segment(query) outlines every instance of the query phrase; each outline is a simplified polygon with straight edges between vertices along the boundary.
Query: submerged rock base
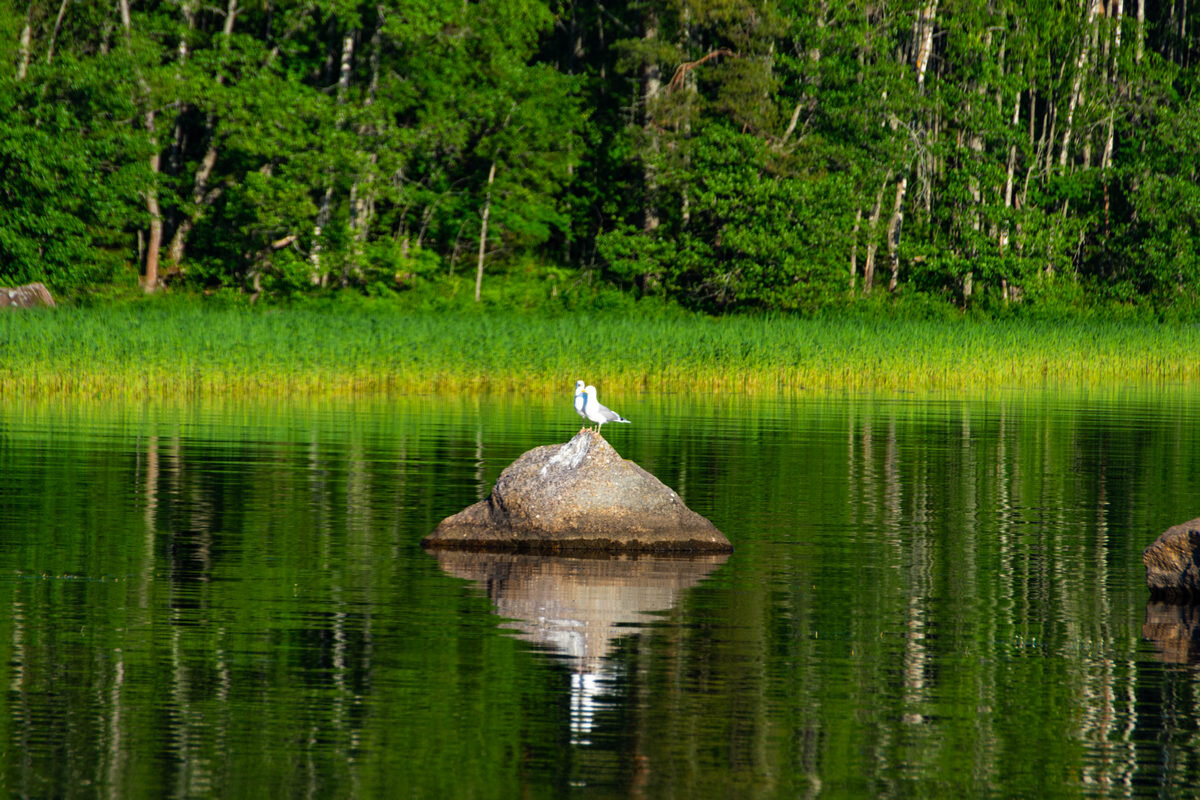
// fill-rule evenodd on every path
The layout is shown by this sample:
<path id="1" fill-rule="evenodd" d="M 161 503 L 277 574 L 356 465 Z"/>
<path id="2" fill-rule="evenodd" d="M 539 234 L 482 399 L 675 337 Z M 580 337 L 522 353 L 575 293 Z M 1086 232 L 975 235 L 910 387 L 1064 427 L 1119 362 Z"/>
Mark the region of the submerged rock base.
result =
<path id="1" fill-rule="evenodd" d="M 1170 527 L 1143 551 L 1143 561 L 1146 567 L 1146 577 L 1147 585 L 1153 598 L 1178 602 L 1200 602 L 1200 518 Z"/>
<path id="2" fill-rule="evenodd" d="M 621 458 L 598 432 L 584 429 L 565 444 L 545 446 L 528 451 L 502 472 L 489 497 L 442 521 L 421 544 L 425 548 L 548 553 L 596 552 L 651 553 L 720 553 L 733 551 L 729 540 L 708 520 L 687 508 L 677 494 L 637 464 Z"/>

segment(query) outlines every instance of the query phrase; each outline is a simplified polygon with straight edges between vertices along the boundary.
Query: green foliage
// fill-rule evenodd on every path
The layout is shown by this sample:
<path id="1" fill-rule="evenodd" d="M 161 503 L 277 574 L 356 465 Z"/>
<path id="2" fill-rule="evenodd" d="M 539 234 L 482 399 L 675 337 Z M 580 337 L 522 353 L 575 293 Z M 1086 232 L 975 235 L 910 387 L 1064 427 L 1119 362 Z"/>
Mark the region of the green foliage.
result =
<path id="1" fill-rule="evenodd" d="M 600 251 L 617 274 L 625 278 L 653 276 L 670 294 L 709 308 L 758 307 L 785 309 L 813 309 L 843 290 L 848 283 L 843 258 L 852 213 L 845 201 L 850 187 L 845 175 L 791 175 L 789 163 L 755 137 L 715 125 L 706 127 L 691 143 L 691 160 L 687 171 L 661 172 L 663 182 L 688 195 L 687 216 L 671 220 L 647 236 L 627 227 L 600 239 Z"/>
<path id="2" fill-rule="evenodd" d="M 595 5 L 534 0 L 336 2 L 211 5 L 154 0 L 131 5 L 128 27 L 113 3 L 36 1 L 0 12 L 0 280 L 45 280 L 57 291 L 93 294 L 103 284 L 127 285 L 147 254 L 156 204 L 163 228 L 157 254 L 171 285 L 290 296 L 340 288 L 385 295 L 435 283 L 456 298 L 456 282 L 436 280 L 474 266 L 486 208 L 485 282 L 517 280 L 528 262 L 566 263 L 613 287 L 711 310 L 834 308 L 888 285 L 897 298 L 918 293 L 965 308 L 1051 297 L 1057 281 L 1083 285 L 1084 302 L 1188 306 L 1200 292 L 1199 86 L 1200 6 L 1149 5 L 1144 25 L 1088 3 L 829 3 L 816 0 L 716 0 Z M 871 288 L 862 279 L 868 253 L 875 268 Z"/>
<path id="3" fill-rule="evenodd" d="M 113 251 L 130 245 L 129 232 L 112 223 L 135 216 L 138 185 L 147 179 L 142 163 L 128 160 L 146 152 L 144 143 L 129 127 L 114 123 L 110 116 L 132 114 L 127 98 L 113 87 L 119 73 L 102 65 L 80 63 L 67 54 L 49 69 L 34 65 L 31 78 L 20 82 L 9 76 L 0 77 L 0 225 L 0 283 L 45 282 L 53 289 L 70 291 L 112 281 L 122 258 Z"/>

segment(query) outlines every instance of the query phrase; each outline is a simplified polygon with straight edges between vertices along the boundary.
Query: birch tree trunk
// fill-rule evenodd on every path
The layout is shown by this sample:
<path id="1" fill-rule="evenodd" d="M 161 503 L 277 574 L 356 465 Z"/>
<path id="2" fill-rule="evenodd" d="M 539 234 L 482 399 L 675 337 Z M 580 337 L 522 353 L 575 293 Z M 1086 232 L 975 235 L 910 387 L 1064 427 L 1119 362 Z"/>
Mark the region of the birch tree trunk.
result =
<path id="1" fill-rule="evenodd" d="M 481 230 L 478 253 L 476 282 L 475 287 L 475 302 L 480 302 L 482 280 L 485 260 L 487 233 L 491 202 L 491 193 L 497 164 L 494 158 L 490 166 L 485 194 L 485 200 L 482 212 Z"/>
<path id="2" fill-rule="evenodd" d="M 195 28 L 195 11 L 194 0 L 184 0 L 180 5 L 180 10 L 185 22 L 184 30 L 180 33 L 177 48 L 177 56 L 175 80 L 180 83 L 185 79 L 182 73 L 189 55 L 189 38 Z M 186 103 L 180 103 L 173 127 L 167 168 L 168 174 L 177 175 L 181 169 L 182 156 L 186 137 L 184 119 L 190 105 Z"/>
<path id="3" fill-rule="evenodd" d="M 654 104 L 662 88 L 662 82 L 660 68 L 656 62 L 650 61 L 643 69 L 643 128 L 648 140 L 647 151 L 643 158 L 643 176 L 645 189 L 643 223 L 643 230 L 649 232 L 659 228 L 660 221 L 656 205 L 657 183 L 657 168 L 654 163 L 659 147 L 659 139 L 654 118 Z M 649 46 L 658 36 L 658 24 L 656 16 L 652 13 L 647 15 L 644 39 Z"/>
<path id="4" fill-rule="evenodd" d="M 783 148 L 796 129 L 803 111 L 807 110 L 810 114 L 816 108 L 817 102 L 816 94 L 819 89 L 819 78 L 814 78 L 805 82 L 806 86 L 794 108 L 785 131 L 776 143 L 776 147 Z M 813 47 L 808 51 L 807 56 L 814 74 L 819 75 L 817 68 L 820 63 L 822 55 L 820 48 Z M 825 29 L 828 24 L 828 7 L 822 4 L 820 16 L 815 20 L 815 26 L 819 29 Z M 861 217 L 861 209 L 858 216 Z"/>
<path id="5" fill-rule="evenodd" d="M 142 284 L 145 293 L 152 293 L 158 289 L 158 265 L 162 236 L 162 218 L 157 189 L 157 176 L 159 175 L 161 155 L 159 150 L 156 128 L 156 113 L 151 103 L 150 88 L 144 76 L 137 69 L 137 80 L 141 96 L 140 103 L 145 109 L 143 113 L 143 122 L 148 138 L 151 153 L 149 160 L 151 179 L 145 191 L 146 205 L 150 219 L 145 257 L 145 271 Z M 119 0 L 119 8 L 127 46 L 132 47 L 132 29 L 129 0 Z"/>
<path id="6" fill-rule="evenodd" d="M 1015 173 L 1017 157 L 1017 147 L 1014 141 L 1009 148 L 1007 160 L 1005 181 L 1002 194 L 1005 210 L 1011 210 L 1013 206 Z M 998 242 L 998 249 L 1001 256 L 1005 253 L 1009 240 L 1010 234 L 1009 225 L 1006 220 L 1000 227 Z M 1015 97 L 1011 121 L 1011 125 L 1015 130 L 1020 123 L 1021 91 L 1018 90 Z"/>
<path id="7" fill-rule="evenodd" d="M 920 90 L 924 85 L 926 71 L 932 50 L 934 23 L 937 7 L 937 0 L 933 0 L 919 9 L 917 26 L 918 36 L 917 49 L 915 61 L 917 84 Z"/>
<path id="8" fill-rule="evenodd" d="M 928 65 L 931 57 L 937 7 L 937 0 L 931 0 L 918 10 L 914 28 L 915 40 L 914 65 L 918 92 L 923 90 Z M 887 229 L 887 242 L 890 273 L 887 291 L 895 291 L 898 284 L 899 270 L 899 247 L 903 218 L 903 204 L 907 193 L 909 177 L 904 174 L 897 183 L 894 203 Z M 876 241 L 872 232 L 868 253 L 869 277 L 865 276 L 864 291 L 868 293 L 873 283 L 874 263 Z M 873 232 L 881 210 L 882 194 L 890 178 L 891 173 L 880 189 L 872 215 L 871 226 Z M 893 130 L 897 129 L 899 123 L 893 116 L 890 122 Z M 925 131 L 927 136 L 930 125 L 926 119 Z"/>
<path id="9" fill-rule="evenodd" d="M 1121 39 L 1121 23 L 1123 15 L 1123 0 L 1113 0 L 1113 43 L 1110 80 L 1111 90 L 1114 99 L 1110 103 L 1105 142 L 1100 165 L 1102 170 L 1106 170 L 1110 167 L 1114 145 L 1114 136 L 1116 103 L 1115 98 L 1119 88 L 1119 66 Z M 1106 201 L 1106 217 L 1108 210 Z"/>
<path id="10" fill-rule="evenodd" d="M 897 185 L 894 205 L 887 232 L 887 240 L 891 275 L 889 279 L 888 292 L 895 291 L 898 284 L 899 262 L 899 246 L 903 217 L 903 203 L 907 191 L 908 177 L 904 175 Z"/>
<path id="11" fill-rule="evenodd" d="M 351 228 L 356 249 L 364 242 L 369 234 L 371 218 L 374 212 L 375 196 L 375 172 L 378 159 L 378 154 L 373 148 L 368 158 L 368 163 L 365 175 L 355 181 L 351 189 Z M 372 35 L 370 61 L 371 76 L 366 96 L 363 101 L 363 108 L 373 107 L 378 86 L 382 44 L 383 13 L 380 9 L 378 23 Z M 363 124 L 358 130 L 360 142 L 372 134 L 374 129 L 368 124 Z"/>
<path id="12" fill-rule="evenodd" d="M 852 242 L 850 258 L 850 276 L 849 287 L 852 293 L 856 287 L 857 275 L 857 266 L 858 236 L 861 225 L 862 213 L 862 208 L 857 208 L 856 213 L 855 222 L 852 231 Z"/>
<path id="13" fill-rule="evenodd" d="M 147 210 L 150 217 L 147 245 L 143 288 L 146 293 L 152 293 L 158 289 L 158 267 L 163 231 L 163 223 L 156 182 L 160 169 L 161 155 L 159 151 L 155 124 L 155 111 L 149 108 L 144 115 L 144 124 L 149 137 L 151 152 L 149 162 L 152 180 L 146 191 Z"/>
<path id="14" fill-rule="evenodd" d="M 1144 56 L 1145 28 L 1145 0 L 1137 0 L 1137 10 L 1136 15 L 1137 19 L 1136 30 L 1137 41 L 1135 51 L 1135 63 L 1140 65 Z"/>
<path id="15" fill-rule="evenodd" d="M 206 150 L 197 167 L 194 177 L 191 195 L 193 207 L 180 221 L 173 234 L 168 250 L 170 261 L 175 265 L 179 265 L 183 258 L 187 237 L 204 212 L 205 208 L 213 203 L 222 192 L 219 187 L 209 191 L 208 184 L 218 156 L 217 144 L 215 138 L 216 119 L 214 114 L 210 112 L 206 117 L 205 134 L 208 144 Z M 228 0 L 222 30 L 221 48 L 226 46 L 232 33 L 237 15 L 239 11 L 237 0 Z M 215 78 L 218 87 L 224 84 L 224 75 L 218 72 Z"/>
<path id="16" fill-rule="evenodd" d="M 1084 0 L 1087 7 L 1086 25 L 1088 29 L 1083 32 L 1079 55 L 1076 62 L 1071 94 L 1068 104 L 1068 108 L 1059 160 L 1060 169 L 1065 170 L 1070 150 L 1070 145 L 1073 134 L 1074 115 L 1082 100 L 1084 74 L 1090 59 L 1090 51 L 1093 32 L 1096 23 L 1100 0 Z"/>
<path id="17" fill-rule="evenodd" d="M 374 148 L 370 148 L 364 171 L 357 171 L 349 193 L 349 226 L 351 234 L 350 243 L 354 256 L 344 262 L 341 285 L 348 286 L 351 268 L 360 274 L 359 262 L 363 244 L 367 238 L 374 209 L 374 181 L 378 155 Z M 378 22 L 372 34 L 369 60 L 370 76 L 366 96 L 362 102 L 363 109 L 373 106 L 378 86 L 380 54 L 382 44 L 381 31 L 384 22 L 382 7 L 377 7 Z M 357 154 L 361 160 L 363 154 L 363 145 L 374 129 L 370 123 L 365 123 L 356 128 L 360 147 Z"/>
<path id="18" fill-rule="evenodd" d="M 1103 208 L 1105 223 L 1105 237 L 1111 232 L 1110 205 L 1110 196 L 1107 172 L 1111 166 L 1114 147 L 1114 137 L 1117 96 L 1119 92 L 1119 69 L 1121 38 L 1121 24 L 1123 16 L 1123 0 L 1114 0 L 1112 5 L 1113 23 L 1113 44 L 1111 61 L 1110 90 L 1110 97 L 1105 144 L 1102 153 L 1100 167 L 1102 171 L 1103 193 Z"/>
<path id="19" fill-rule="evenodd" d="M 873 286 L 876 253 L 878 244 L 877 236 L 878 224 L 881 214 L 882 200 L 883 194 L 891 178 L 890 172 L 885 178 L 877 193 L 868 223 L 867 242 L 867 248 L 864 266 L 864 277 L 863 288 L 864 294 L 870 294 Z"/>
<path id="20" fill-rule="evenodd" d="M 54 52 L 59 32 L 60 32 L 67 8 L 68 0 L 62 0 L 48 44 L 45 64 L 48 66 L 52 64 Z"/>
<path id="21" fill-rule="evenodd" d="M 18 59 L 16 77 L 18 81 L 24 80 L 27 75 L 31 56 L 32 20 L 33 5 L 32 0 L 30 1 L 18 41 Z"/>
<path id="22" fill-rule="evenodd" d="M 321 272 L 322 231 L 332 216 L 333 176 L 330 174 L 317 215 L 312 235 L 313 239 L 310 261 L 312 266 L 311 281 L 312 285 L 325 285 L 325 277 Z M 353 35 L 345 35 L 342 42 L 337 95 L 337 103 L 339 108 L 344 104 L 350 78 L 353 53 L 354 39 Z M 341 112 L 339 111 L 338 128 L 341 122 Z"/>

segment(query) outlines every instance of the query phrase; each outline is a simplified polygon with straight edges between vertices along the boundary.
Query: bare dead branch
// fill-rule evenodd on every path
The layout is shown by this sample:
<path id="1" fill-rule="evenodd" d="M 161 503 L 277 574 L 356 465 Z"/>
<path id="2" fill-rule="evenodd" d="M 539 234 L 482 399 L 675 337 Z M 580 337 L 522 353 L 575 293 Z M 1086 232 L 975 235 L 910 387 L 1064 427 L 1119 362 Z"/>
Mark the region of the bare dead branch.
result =
<path id="1" fill-rule="evenodd" d="M 722 55 L 737 58 L 737 54 L 725 48 L 720 48 L 709 53 L 697 60 L 690 62 L 681 63 L 676 69 L 674 74 L 668 85 L 668 89 L 675 90 L 682 87 L 685 76 L 689 71 L 714 58 Z"/>

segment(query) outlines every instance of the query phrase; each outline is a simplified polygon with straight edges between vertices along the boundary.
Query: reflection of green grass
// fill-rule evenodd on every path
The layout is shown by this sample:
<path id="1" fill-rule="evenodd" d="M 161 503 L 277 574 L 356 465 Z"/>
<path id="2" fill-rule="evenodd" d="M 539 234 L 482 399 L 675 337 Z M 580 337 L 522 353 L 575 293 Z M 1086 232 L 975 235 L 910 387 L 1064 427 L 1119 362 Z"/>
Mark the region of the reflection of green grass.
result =
<path id="1" fill-rule="evenodd" d="M 151 302 L 99 308 L 64 308 L 52 313 L 0 313 L 0 394 L 97 396 L 328 395 L 425 391 L 558 391 L 582 375 L 607 389 L 684 388 L 760 391 L 795 390 L 937 390 L 982 387 L 1078 386 L 1186 381 L 1200 379 L 1200 326 L 1135 322 L 925 321 L 812 320 L 787 317 L 707 317 L 660 313 L 598 312 L 537 316 L 492 311 L 484 315 L 460 311 L 403 313 L 388 308 L 248 309 L 175 302 Z"/>

